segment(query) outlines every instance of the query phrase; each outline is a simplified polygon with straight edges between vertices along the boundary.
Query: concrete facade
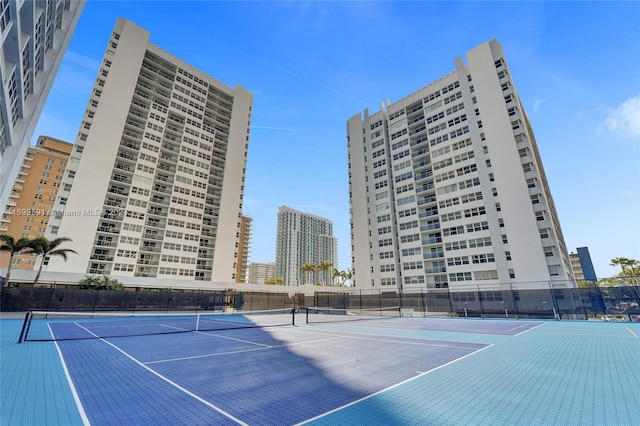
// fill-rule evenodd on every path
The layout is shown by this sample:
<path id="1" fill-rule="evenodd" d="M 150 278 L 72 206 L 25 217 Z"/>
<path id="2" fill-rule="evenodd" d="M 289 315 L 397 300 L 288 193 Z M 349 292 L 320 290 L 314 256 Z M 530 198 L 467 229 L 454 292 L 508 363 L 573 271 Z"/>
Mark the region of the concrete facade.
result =
<path id="1" fill-rule="evenodd" d="M 266 281 L 275 278 L 275 263 L 273 262 L 266 263 L 252 262 L 249 266 L 249 278 L 248 283 L 253 284 L 265 284 Z"/>
<path id="2" fill-rule="evenodd" d="M 333 268 L 338 268 L 337 261 L 337 240 L 333 235 L 333 224 L 328 219 L 295 210 L 288 207 L 283 206 L 279 208 L 277 226 L 276 255 L 276 262 L 275 277 L 283 277 L 286 285 L 294 286 L 319 282 L 327 285 L 333 282 L 332 275 Z M 306 263 L 313 263 L 317 265 L 327 260 L 331 262 L 331 267 L 328 271 L 311 274 L 311 279 L 307 273 L 302 273 L 301 268 Z"/>
<path id="3" fill-rule="evenodd" d="M 31 145 L 32 135 L 80 15 L 87 0 L 68 1 L 28 1 L 0 0 L 0 92 L 0 211 L 4 210 L 12 192 L 12 188 L 22 166 L 22 161 Z"/>
<path id="4" fill-rule="evenodd" d="M 249 261 L 251 245 L 252 227 L 253 219 L 248 216 L 242 216 L 238 236 L 238 258 L 236 263 L 235 282 L 240 283 L 247 283 L 249 279 Z"/>
<path id="5" fill-rule="evenodd" d="M 521 288 L 549 288 L 550 283 L 562 287 L 575 285 L 568 254 L 532 129 L 517 92 L 500 44 L 494 40 L 481 45 L 466 53 L 466 65 L 461 57 L 455 60 L 455 71 L 396 102 L 383 104 L 380 112 L 358 114 L 347 121 L 354 283 L 356 287 L 411 291 L 445 288 L 459 290 L 508 288 L 515 283 Z"/>
<path id="6" fill-rule="evenodd" d="M 58 213 L 49 224 L 48 235 L 70 237 L 78 255 L 70 257 L 67 262 L 52 258 L 48 266 L 49 271 L 112 275 L 127 283 L 127 277 L 145 277 L 208 281 L 234 282 L 251 114 L 253 95 L 241 86 L 230 88 L 149 42 L 150 33 L 131 22 L 120 18 L 113 29 L 72 153 L 55 209 Z"/>
<path id="7" fill-rule="evenodd" d="M 69 143 L 46 136 L 40 136 L 35 147 L 29 147 L 11 191 L 7 203 L 7 207 L 0 218 L 0 233 L 4 233 L 12 236 L 16 239 L 25 237 L 31 239 L 45 235 L 46 230 L 59 189 L 73 145 Z M 21 269 L 33 269 L 36 265 L 37 257 L 29 255 L 15 255 L 12 268 Z M 0 268 L 7 268 L 9 255 L 3 251 L 0 255 Z"/>

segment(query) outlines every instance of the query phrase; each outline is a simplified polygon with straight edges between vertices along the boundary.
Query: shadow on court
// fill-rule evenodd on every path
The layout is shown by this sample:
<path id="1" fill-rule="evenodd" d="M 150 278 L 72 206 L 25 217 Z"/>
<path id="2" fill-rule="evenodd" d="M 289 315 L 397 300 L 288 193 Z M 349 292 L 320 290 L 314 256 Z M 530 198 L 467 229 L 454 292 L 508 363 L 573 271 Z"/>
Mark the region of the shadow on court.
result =
<path id="1" fill-rule="evenodd" d="M 94 425 L 135 424 L 217 424 L 232 423 L 285 425 L 303 422 L 367 397 L 486 346 L 480 344 L 443 342 L 412 339 L 346 335 L 302 327 L 282 327 L 186 333 L 173 335 L 127 337 L 104 340 L 65 341 L 58 344 L 83 408 L 90 423 Z M 390 412 L 385 417 L 392 420 L 394 415 Z"/>

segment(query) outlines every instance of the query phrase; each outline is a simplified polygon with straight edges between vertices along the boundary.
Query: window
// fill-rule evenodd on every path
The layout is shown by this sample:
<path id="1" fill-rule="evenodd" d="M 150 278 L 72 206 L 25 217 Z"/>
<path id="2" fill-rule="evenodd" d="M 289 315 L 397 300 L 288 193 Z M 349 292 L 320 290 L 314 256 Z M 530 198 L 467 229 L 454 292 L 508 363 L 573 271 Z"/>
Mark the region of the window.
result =
<path id="1" fill-rule="evenodd" d="M 496 270 L 492 270 L 490 271 L 478 271 L 474 272 L 474 276 L 475 280 L 496 280 L 498 279 L 498 275 Z"/>
<path id="2" fill-rule="evenodd" d="M 380 268 L 380 272 L 393 272 L 395 268 L 394 269 L 394 264 L 388 264 L 384 265 L 381 265 Z"/>
<path id="3" fill-rule="evenodd" d="M 485 263 L 491 263 L 495 262 L 495 259 L 493 254 L 489 253 L 490 254 L 487 254 L 471 255 L 472 263 L 476 264 Z"/>
<path id="4" fill-rule="evenodd" d="M 469 264 L 469 260 L 468 256 L 460 256 L 462 257 L 457 257 L 447 258 L 447 265 L 450 266 L 468 265 Z"/>
<path id="5" fill-rule="evenodd" d="M 454 281 L 452 282 L 459 281 L 470 281 L 472 280 L 471 273 L 469 272 L 465 272 L 463 273 L 450 273 L 449 276 L 449 281 Z"/>

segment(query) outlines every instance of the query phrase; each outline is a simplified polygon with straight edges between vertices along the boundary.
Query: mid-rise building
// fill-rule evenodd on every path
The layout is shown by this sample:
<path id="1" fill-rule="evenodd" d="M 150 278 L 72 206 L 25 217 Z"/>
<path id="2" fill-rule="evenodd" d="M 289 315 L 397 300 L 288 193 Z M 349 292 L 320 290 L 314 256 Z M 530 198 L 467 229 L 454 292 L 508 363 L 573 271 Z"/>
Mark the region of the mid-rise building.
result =
<path id="1" fill-rule="evenodd" d="M 7 207 L 0 218 L 0 233 L 11 235 L 16 239 L 23 238 L 33 239 L 45 235 L 48 223 L 73 145 L 69 143 L 46 136 L 39 136 L 36 146 L 29 148 L 23 160 L 18 176 L 14 182 L 7 203 Z M 36 257 L 29 255 L 17 255 L 13 257 L 12 268 L 21 269 L 33 269 L 36 264 Z M 7 268 L 9 256 L 0 255 L 0 269 Z"/>
<path id="2" fill-rule="evenodd" d="M 559 221 L 531 126 L 517 91 L 501 45 L 494 40 L 479 46 L 466 53 L 466 64 L 461 57 L 456 59 L 454 71 L 394 103 L 386 102 L 379 112 L 357 114 L 347 122 L 354 283 L 357 287 L 408 291 L 425 289 L 448 288 L 452 290 L 503 288 L 516 282 L 519 288 L 548 288 L 550 282 L 555 286 L 574 286 L 571 267 Z"/>
<path id="3" fill-rule="evenodd" d="M 86 0 L 46 1 L 0 0 L 0 92 L 0 211 L 4 210 L 22 166 L 22 162 L 31 144 L 31 138 L 36 125 Z"/>
<path id="4" fill-rule="evenodd" d="M 240 283 L 244 283 L 248 282 L 248 275 L 249 271 L 248 266 L 248 262 L 250 255 L 252 228 L 253 219 L 248 216 L 242 216 L 238 236 L 238 256 L 236 264 L 235 282 Z"/>
<path id="5" fill-rule="evenodd" d="M 119 19 L 110 37 L 75 143 L 55 208 L 59 214 L 52 218 L 48 232 L 51 236 L 70 237 L 78 254 L 66 260 L 50 259 L 48 271 L 96 274 L 113 274 L 126 284 L 126 276 L 226 282 L 235 282 L 236 264 L 251 116 L 252 94 L 238 85 L 232 89 L 151 43 L 149 32 L 127 20 Z"/>
<path id="6" fill-rule="evenodd" d="M 275 276 L 284 278 L 284 284 L 294 286 L 312 283 L 323 283 L 327 285 L 332 283 L 333 268 L 338 268 L 337 261 L 337 240 L 333 235 L 333 225 L 331 221 L 325 218 L 295 210 L 282 205 L 279 209 L 277 223 L 276 262 Z M 332 266 L 328 270 L 320 271 L 310 274 L 300 271 L 304 264 L 312 263 L 319 265 L 328 260 Z"/>
<path id="7" fill-rule="evenodd" d="M 588 247 L 577 247 L 577 253 L 570 253 L 570 261 L 574 276 L 577 281 L 586 281 L 597 282 L 597 278 L 593 264 L 589 252 Z"/>
<path id="8" fill-rule="evenodd" d="M 266 282 L 275 278 L 275 263 L 273 262 L 266 263 L 252 262 L 249 266 L 249 276 L 248 283 L 253 284 L 265 284 Z"/>

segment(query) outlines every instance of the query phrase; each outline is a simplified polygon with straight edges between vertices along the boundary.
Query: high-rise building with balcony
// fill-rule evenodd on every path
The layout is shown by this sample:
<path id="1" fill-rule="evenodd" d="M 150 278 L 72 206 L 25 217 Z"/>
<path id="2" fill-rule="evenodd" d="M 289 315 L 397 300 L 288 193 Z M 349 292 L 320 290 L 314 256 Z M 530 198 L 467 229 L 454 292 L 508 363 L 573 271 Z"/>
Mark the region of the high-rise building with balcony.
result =
<path id="1" fill-rule="evenodd" d="M 502 288 L 516 282 L 519 288 L 544 288 L 575 285 L 568 254 L 532 129 L 518 94 L 501 45 L 494 40 L 479 46 L 466 53 L 466 65 L 461 57 L 455 60 L 455 70 L 423 88 L 392 104 L 388 100 L 379 112 L 371 114 L 366 110 L 347 121 L 354 282 L 357 287 L 408 291 L 425 289 L 448 288 L 453 290 Z"/>
<path id="2" fill-rule="evenodd" d="M 13 184 L 22 166 L 22 162 L 31 144 L 31 138 L 36 125 L 86 0 L 42 1 L 0 0 L 0 102 L 0 211 L 4 210 L 13 188 Z"/>
<path id="3" fill-rule="evenodd" d="M 337 261 L 337 240 L 333 235 L 333 225 L 331 221 L 325 218 L 295 210 L 282 205 L 279 209 L 277 223 L 276 262 L 275 276 L 284 278 L 284 285 L 294 286 L 319 282 L 329 286 L 333 281 L 332 276 L 333 268 L 338 268 Z M 308 274 L 301 271 L 303 265 L 309 263 L 319 265 L 328 260 L 332 266 L 327 270 Z"/>
<path id="4" fill-rule="evenodd" d="M 248 262 L 250 254 L 252 229 L 253 218 L 247 216 L 242 216 L 241 219 L 238 235 L 238 256 L 236 264 L 235 282 L 240 283 L 244 283 L 248 282 L 248 275 L 249 271 L 248 266 Z"/>
<path id="5" fill-rule="evenodd" d="M 234 282 L 235 276 L 251 116 L 252 94 L 241 86 L 229 87 L 149 42 L 150 33 L 130 21 L 119 19 L 111 35 L 75 143 L 55 208 L 60 213 L 51 220 L 48 235 L 71 238 L 78 255 L 70 256 L 66 262 L 50 259 L 48 271 L 96 274 L 112 274 L 125 283 L 127 276 Z"/>
<path id="6" fill-rule="evenodd" d="M 73 145 L 69 143 L 46 136 L 40 136 L 35 147 L 29 147 L 11 191 L 7 203 L 7 207 L 0 218 L 0 233 L 7 234 L 15 238 L 27 238 L 32 239 L 45 235 L 48 223 Z M 37 257 L 29 255 L 16 255 L 13 259 L 11 268 L 22 269 L 33 269 L 36 264 Z M 7 268 L 9 257 L 2 254 L 0 258 L 0 269 Z"/>

